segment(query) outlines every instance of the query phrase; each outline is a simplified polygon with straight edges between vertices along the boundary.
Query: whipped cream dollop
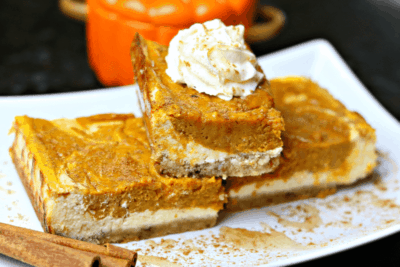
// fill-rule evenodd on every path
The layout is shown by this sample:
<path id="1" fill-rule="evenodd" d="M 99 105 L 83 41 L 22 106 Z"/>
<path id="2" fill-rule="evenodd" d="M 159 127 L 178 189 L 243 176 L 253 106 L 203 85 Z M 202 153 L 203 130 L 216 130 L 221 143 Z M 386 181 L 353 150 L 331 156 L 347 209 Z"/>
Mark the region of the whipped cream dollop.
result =
<path id="1" fill-rule="evenodd" d="M 166 73 L 174 82 L 183 83 L 199 92 L 213 95 L 225 100 L 231 100 L 233 96 L 245 97 L 253 92 L 264 75 L 256 69 L 257 63 L 255 55 L 246 47 L 244 39 L 244 28 L 242 25 L 226 27 L 218 18 L 201 24 L 198 23 L 193 25 L 189 28 L 181 31 L 171 40 L 166 61 L 168 66 Z"/>

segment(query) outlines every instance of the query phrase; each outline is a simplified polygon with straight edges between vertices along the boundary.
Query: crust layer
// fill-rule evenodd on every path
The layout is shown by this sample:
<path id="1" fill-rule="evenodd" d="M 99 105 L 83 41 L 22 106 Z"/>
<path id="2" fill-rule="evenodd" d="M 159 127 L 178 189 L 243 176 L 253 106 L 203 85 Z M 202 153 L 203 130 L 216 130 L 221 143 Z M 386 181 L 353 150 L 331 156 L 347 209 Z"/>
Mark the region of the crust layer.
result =
<path id="1" fill-rule="evenodd" d="M 336 186 L 329 187 L 325 186 L 314 186 L 310 187 L 306 187 L 301 189 L 293 190 L 277 193 L 265 193 L 247 194 L 241 197 L 229 197 L 229 200 L 226 206 L 225 210 L 230 212 L 239 211 L 255 208 L 259 208 L 271 205 L 275 205 L 288 202 L 315 197 L 323 198 L 332 194 L 336 193 Z"/>
<path id="2" fill-rule="evenodd" d="M 32 172 L 33 167 L 29 167 L 29 164 L 24 164 L 24 161 L 21 156 L 19 156 L 15 149 L 15 141 L 13 145 L 9 150 L 12 160 L 17 171 L 21 181 L 28 195 L 32 205 L 39 220 L 42 226 L 45 231 L 49 232 L 45 210 L 45 207 L 43 199 L 40 195 L 39 190 L 35 190 L 34 185 L 33 187 L 34 182 L 32 178 L 33 177 Z M 26 155 L 28 154 L 24 151 L 19 155 Z"/>

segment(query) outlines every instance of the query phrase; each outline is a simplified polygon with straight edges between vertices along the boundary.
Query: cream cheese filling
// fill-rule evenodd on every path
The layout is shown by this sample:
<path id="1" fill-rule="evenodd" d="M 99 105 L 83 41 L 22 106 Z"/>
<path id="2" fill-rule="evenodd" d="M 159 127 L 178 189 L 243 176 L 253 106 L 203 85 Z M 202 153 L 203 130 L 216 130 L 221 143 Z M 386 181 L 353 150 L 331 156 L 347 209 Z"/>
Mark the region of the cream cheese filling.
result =
<path id="1" fill-rule="evenodd" d="M 163 209 L 152 211 L 148 210 L 141 212 L 137 212 L 127 213 L 124 217 L 116 218 L 109 216 L 98 220 L 93 218 L 83 203 L 83 195 L 74 193 L 64 196 L 59 196 L 56 200 L 51 211 L 51 224 L 56 233 L 59 232 L 65 234 L 70 237 L 78 239 L 91 239 L 96 240 L 111 233 L 138 232 L 155 226 L 172 223 L 178 223 L 182 220 L 197 220 L 209 218 L 216 218 L 218 211 L 212 208 Z"/>

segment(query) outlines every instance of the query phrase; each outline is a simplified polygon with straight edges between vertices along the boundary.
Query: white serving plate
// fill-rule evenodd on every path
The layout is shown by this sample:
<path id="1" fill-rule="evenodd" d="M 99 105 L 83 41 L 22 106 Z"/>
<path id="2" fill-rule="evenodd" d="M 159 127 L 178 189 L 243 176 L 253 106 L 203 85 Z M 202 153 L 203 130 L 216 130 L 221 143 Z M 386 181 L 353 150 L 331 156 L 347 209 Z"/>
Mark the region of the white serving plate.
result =
<path id="1" fill-rule="evenodd" d="M 395 233 L 400 230 L 400 195 L 398 166 L 400 166 L 400 144 L 399 139 L 400 125 L 372 96 L 344 62 L 332 46 L 326 40 L 314 40 L 259 58 L 259 62 L 268 78 L 290 75 L 301 75 L 306 76 L 317 82 L 350 109 L 359 112 L 376 130 L 381 163 L 376 171 L 379 181 L 374 183 L 372 178 L 349 188 L 343 188 L 335 194 L 324 199 L 311 199 L 225 215 L 214 228 L 193 232 L 151 239 L 155 242 L 143 241 L 120 244 L 129 249 L 142 249 L 139 253 L 167 258 L 168 261 L 180 263 L 184 266 L 191 264 L 195 266 L 254 266 L 278 266 L 294 264 L 345 250 Z M 71 118 L 109 112 L 118 113 L 132 112 L 136 115 L 140 116 L 133 85 L 122 87 L 75 93 L 17 97 L 0 97 L 0 222 L 7 223 L 36 230 L 43 231 L 8 154 L 8 150 L 14 137 L 8 135 L 14 116 L 26 114 L 32 117 L 51 119 L 63 117 Z M 220 227 L 245 228 L 249 230 L 265 231 L 264 223 L 302 245 L 304 249 L 296 250 L 285 248 L 266 250 L 249 251 L 241 248 L 234 250 L 229 246 L 216 248 Z M 271 211 L 288 220 L 301 222 L 307 214 L 291 213 L 299 205 L 306 205 L 314 207 L 319 211 L 317 215 L 323 223 L 311 231 L 299 230 L 280 224 L 275 216 L 271 216 Z M 19 262 L 0 254 L 0 266 L 27 266 Z M 164 245 L 166 239 L 178 241 L 175 245 L 169 248 Z M 188 253 L 188 246 L 193 248 Z"/>

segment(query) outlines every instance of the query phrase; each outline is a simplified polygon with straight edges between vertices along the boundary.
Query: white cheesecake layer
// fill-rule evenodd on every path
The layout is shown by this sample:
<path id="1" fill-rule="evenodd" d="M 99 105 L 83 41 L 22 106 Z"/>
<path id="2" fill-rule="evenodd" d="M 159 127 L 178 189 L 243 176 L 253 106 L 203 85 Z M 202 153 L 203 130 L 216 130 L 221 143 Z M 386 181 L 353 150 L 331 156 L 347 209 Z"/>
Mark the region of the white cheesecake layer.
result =
<path id="1" fill-rule="evenodd" d="M 143 212 L 127 212 L 125 216 L 120 218 L 115 218 L 111 216 L 107 216 L 99 220 L 95 219 L 89 212 L 83 203 L 83 196 L 79 194 L 70 194 L 67 196 L 61 196 L 54 200 L 53 208 L 49 212 L 51 215 L 50 221 L 55 233 L 61 233 L 71 238 L 90 241 L 102 239 L 105 236 L 110 236 L 116 233 L 122 234 L 125 232 L 129 233 L 138 232 L 162 225 L 173 223 L 179 224 L 180 221 L 193 220 L 201 220 L 211 218 L 216 218 L 218 211 L 211 208 L 166 209 L 162 209 L 154 211 L 147 210 Z"/>

